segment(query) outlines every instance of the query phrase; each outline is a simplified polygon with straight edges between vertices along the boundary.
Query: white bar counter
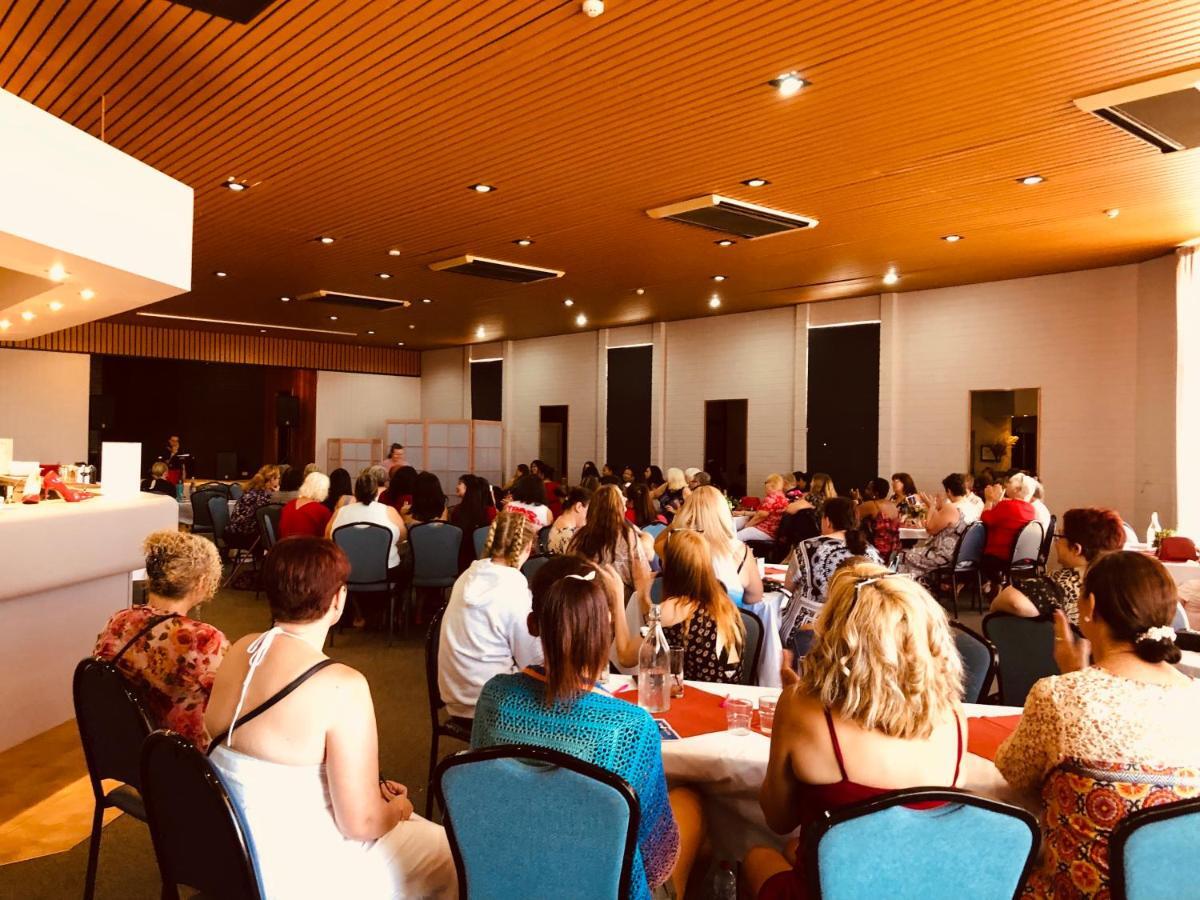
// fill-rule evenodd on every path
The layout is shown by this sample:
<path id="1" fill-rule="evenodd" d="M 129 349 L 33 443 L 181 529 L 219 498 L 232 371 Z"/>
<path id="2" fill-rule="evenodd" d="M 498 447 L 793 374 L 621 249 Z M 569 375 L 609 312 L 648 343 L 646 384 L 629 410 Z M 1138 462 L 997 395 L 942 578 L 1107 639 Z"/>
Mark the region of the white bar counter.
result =
<path id="1" fill-rule="evenodd" d="M 131 573 L 144 567 L 141 544 L 151 531 L 177 529 L 178 506 L 172 497 L 140 493 L 134 497 L 112 498 L 101 495 L 72 504 L 56 499 L 33 504 L 0 504 L 0 750 L 4 750 L 73 717 L 71 682 L 75 665 L 92 652 L 96 637 L 112 614 L 131 603 Z"/>

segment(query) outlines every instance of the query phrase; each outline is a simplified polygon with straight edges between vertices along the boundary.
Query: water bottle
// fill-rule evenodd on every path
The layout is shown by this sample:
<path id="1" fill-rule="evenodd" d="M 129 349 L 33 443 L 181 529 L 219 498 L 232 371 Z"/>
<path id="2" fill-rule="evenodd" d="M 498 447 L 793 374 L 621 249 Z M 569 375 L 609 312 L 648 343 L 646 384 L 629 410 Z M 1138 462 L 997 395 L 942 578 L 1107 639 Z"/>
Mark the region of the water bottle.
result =
<path id="1" fill-rule="evenodd" d="M 651 608 L 646 634 L 640 649 L 638 659 L 638 701 L 640 706 L 652 714 L 666 712 L 670 707 L 670 664 L 669 647 L 661 623 L 659 606 L 655 603 Z"/>
<path id="2" fill-rule="evenodd" d="M 1153 512 L 1151 518 L 1146 534 L 1145 542 L 1147 546 L 1153 547 L 1157 540 L 1157 533 L 1162 530 L 1158 514 L 1157 512 Z"/>
<path id="3" fill-rule="evenodd" d="M 722 861 L 713 878 L 711 896 L 713 900 L 738 900 L 737 879 L 730 862 Z"/>

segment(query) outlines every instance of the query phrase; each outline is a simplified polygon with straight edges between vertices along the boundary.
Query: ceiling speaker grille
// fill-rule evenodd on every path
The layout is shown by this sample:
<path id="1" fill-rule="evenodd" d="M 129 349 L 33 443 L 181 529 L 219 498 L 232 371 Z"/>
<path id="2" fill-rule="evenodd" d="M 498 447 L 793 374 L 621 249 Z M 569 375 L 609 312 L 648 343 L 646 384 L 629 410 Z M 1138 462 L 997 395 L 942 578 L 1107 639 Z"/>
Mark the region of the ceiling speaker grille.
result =
<path id="1" fill-rule="evenodd" d="M 814 228 L 819 220 L 717 195 L 707 195 L 698 198 L 646 211 L 650 217 L 675 221 L 746 239 L 750 239 Z"/>
<path id="2" fill-rule="evenodd" d="M 467 255 L 430 264 L 429 268 L 435 271 L 449 272 L 514 283 L 530 283 L 562 277 L 564 272 L 557 270 L 547 269 L 505 261 Z"/>
<path id="3" fill-rule="evenodd" d="M 1200 70 L 1194 70 L 1075 100 L 1079 107 L 1120 128 L 1164 153 L 1174 152 L 1200 146 Z"/>
<path id="4" fill-rule="evenodd" d="M 411 302 L 407 300 L 377 297 L 322 290 L 298 295 L 297 300 L 313 303 L 346 308 L 363 309 L 376 311 L 411 307 Z"/>

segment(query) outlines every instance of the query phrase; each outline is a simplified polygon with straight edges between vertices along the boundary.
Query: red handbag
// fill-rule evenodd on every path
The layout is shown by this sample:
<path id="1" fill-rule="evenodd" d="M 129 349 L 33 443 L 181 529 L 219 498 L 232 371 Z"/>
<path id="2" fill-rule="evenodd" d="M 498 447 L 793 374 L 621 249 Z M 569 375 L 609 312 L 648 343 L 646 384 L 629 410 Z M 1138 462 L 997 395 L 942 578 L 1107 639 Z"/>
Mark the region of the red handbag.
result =
<path id="1" fill-rule="evenodd" d="M 1161 539 L 1157 552 L 1159 560 L 1165 562 L 1185 562 L 1197 560 L 1200 556 L 1192 539 L 1186 537 L 1168 536 Z"/>

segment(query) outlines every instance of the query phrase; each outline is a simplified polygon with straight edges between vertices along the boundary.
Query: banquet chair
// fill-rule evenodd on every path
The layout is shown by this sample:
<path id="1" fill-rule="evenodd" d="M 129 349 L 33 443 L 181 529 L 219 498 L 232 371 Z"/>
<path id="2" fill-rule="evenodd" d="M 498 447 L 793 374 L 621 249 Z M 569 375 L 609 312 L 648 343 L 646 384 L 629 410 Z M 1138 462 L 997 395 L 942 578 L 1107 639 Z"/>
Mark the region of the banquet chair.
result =
<path id="1" fill-rule="evenodd" d="M 472 536 L 476 559 L 481 559 L 485 550 L 487 538 L 490 531 L 490 526 L 482 526 L 475 529 Z"/>
<path id="2" fill-rule="evenodd" d="M 954 900 L 964 897 L 1015 898 L 1023 885 L 1039 843 L 1038 819 L 1024 809 L 955 789 L 920 787 L 892 792 L 831 811 L 806 831 L 804 849 L 811 896 L 823 900 L 858 900 L 865 897 L 887 897 L 902 900 Z M 940 803 L 927 809 L 912 809 L 911 804 Z M 986 852 L 967 851 L 963 848 L 986 848 Z"/>
<path id="3" fill-rule="evenodd" d="M 1110 892 L 1111 900 L 1156 900 L 1163 897 L 1183 898 L 1194 897 L 1199 894 L 1194 868 L 1178 862 L 1194 857 L 1196 847 L 1200 845 L 1200 799 L 1189 799 L 1147 807 L 1126 816 L 1114 828 L 1109 842 Z"/>
<path id="4" fill-rule="evenodd" d="M 502 745 L 450 755 L 437 768 L 434 788 L 445 813 L 446 832 L 457 868 L 460 896 L 479 900 L 508 900 L 526 897 L 579 897 L 584 885 L 588 897 L 627 897 L 634 894 L 630 886 L 641 809 L 635 792 L 625 780 L 606 769 L 558 751 L 534 746 Z"/>
<path id="5" fill-rule="evenodd" d="M 421 588 L 438 590 L 441 597 L 438 606 L 445 602 L 445 590 L 452 587 L 459 575 L 458 560 L 463 534 L 462 530 L 456 526 L 442 521 L 430 521 L 411 526 L 408 531 L 408 539 L 413 559 L 413 575 L 411 583 L 412 605 L 416 607 L 417 590 Z M 407 615 L 402 610 L 402 616 L 407 624 Z"/>
<path id="6" fill-rule="evenodd" d="M 226 498 L 236 500 L 237 497 L 232 496 L 231 485 L 216 481 L 204 483 L 193 490 L 211 491 L 223 494 Z"/>
<path id="7" fill-rule="evenodd" d="M 998 677 L 1000 704 L 1012 706 L 1023 706 L 1029 690 L 1037 680 L 1047 676 L 1061 674 L 1053 654 L 1054 642 L 1054 621 L 1049 618 L 1026 618 L 1000 612 L 987 614 L 982 621 L 983 634 L 996 648 L 998 655 Z M 1078 635 L 1077 627 L 1071 626 Z"/>
<path id="8" fill-rule="evenodd" d="M 931 580 L 938 589 L 934 593 L 940 597 L 945 581 L 949 580 L 949 589 L 953 612 L 953 617 L 956 621 L 959 617 L 958 596 L 960 579 L 974 578 L 976 589 L 976 598 L 981 608 L 983 591 L 982 585 L 981 564 L 986 543 L 986 526 L 981 522 L 977 521 L 970 524 L 959 537 L 950 565 L 934 570 L 931 574 Z"/>
<path id="9" fill-rule="evenodd" d="M 663 580 L 661 577 L 657 577 L 652 580 L 650 588 L 650 602 L 654 605 L 662 604 Z"/>
<path id="10" fill-rule="evenodd" d="M 108 807 L 118 808 L 144 823 L 146 815 L 140 791 L 139 756 L 143 742 L 151 730 L 148 717 L 141 703 L 126 681 L 112 665 L 97 659 L 89 658 L 81 661 L 75 668 L 72 688 L 75 716 L 95 803 L 89 844 L 84 896 L 88 900 L 94 896 L 104 812 Z M 115 780 L 122 783 L 106 793 L 102 780 Z"/>
<path id="11" fill-rule="evenodd" d="M 393 537 L 392 531 L 385 526 L 372 523 L 355 523 L 340 526 L 332 531 L 332 539 L 347 555 L 351 567 L 347 586 L 350 593 L 386 593 L 388 597 L 388 639 L 390 644 L 393 635 L 395 614 L 396 586 L 388 566 Z M 333 643 L 333 630 L 330 634 L 331 647 Z"/>
<path id="12" fill-rule="evenodd" d="M 1003 573 L 1003 584 L 1011 585 L 1014 577 L 1028 577 L 1035 574 L 1043 540 L 1043 529 L 1038 521 L 1030 521 L 1020 531 L 1014 543 L 1012 553 Z"/>
<path id="13" fill-rule="evenodd" d="M 740 509 L 752 511 L 757 510 L 761 504 L 761 498 L 754 496 L 743 496 L 737 505 Z"/>
<path id="14" fill-rule="evenodd" d="M 228 501 L 223 497 L 218 495 L 209 497 L 208 504 L 208 510 L 214 541 L 223 553 L 229 549 L 225 544 L 225 532 L 229 519 L 229 508 Z"/>
<path id="15" fill-rule="evenodd" d="M 1185 606 L 1182 602 L 1177 602 L 1176 609 L 1171 626 L 1176 632 L 1189 630 L 1189 622 Z"/>
<path id="16" fill-rule="evenodd" d="M 266 550 L 270 550 L 278 541 L 280 519 L 283 506 L 282 504 L 268 504 L 257 509 L 255 515 L 261 539 L 261 544 Z"/>
<path id="17" fill-rule="evenodd" d="M 179 898 L 178 885 L 200 890 L 203 896 L 231 900 L 259 900 L 264 897 L 254 854 L 252 837 L 241 814 L 206 756 L 180 735 L 160 729 L 147 737 L 142 750 L 140 769 L 148 823 L 162 881 L 164 898 Z"/>
<path id="18" fill-rule="evenodd" d="M 446 736 L 469 744 L 471 735 L 472 721 L 448 715 L 443 721 L 441 713 L 445 708 L 445 703 L 441 697 L 438 679 L 441 624 L 445 613 L 445 606 L 440 606 L 431 617 L 425 640 L 425 673 L 431 725 L 431 741 L 426 792 L 425 818 L 431 818 L 434 799 L 434 776 L 439 757 L 440 739 Z"/>
<path id="19" fill-rule="evenodd" d="M 194 534 L 212 534 L 214 529 L 210 509 L 210 500 L 215 497 L 219 497 L 227 505 L 228 495 L 224 492 L 202 488 L 194 490 L 191 494 L 190 499 L 192 508 L 193 518 L 191 529 Z"/>
<path id="20" fill-rule="evenodd" d="M 551 526 L 543 526 L 538 532 L 536 546 L 536 554 L 544 554 L 548 553 L 548 544 L 551 530 Z"/>
<path id="21" fill-rule="evenodd" d="M 1181 651 L 1200 652 L 1200 632 L 1193 631 L 1189 629 L 1177 630 L 1176 635 L 1176 644 Z"/>
<path id="22" fill-rule="evenodd" d="M 529 557 L 521 569 L 522 574 L 526 577 L 527 582 L 532 583 L 536 574 L 550 559 L 549 555 L 538 554 Z"/>
<path id="23" fill-rule="evenodd" d="M 1057 516 L 1052 514 L 1046 527 L 1045 531 L 1039 551 L 1035 568 L 1036 574 L 1046 574 L 1048 562 L 1053 545 L 1056 531 L 1057 521 Z"/>
<path id="24" fill-rule="evenodd" d="M 641 529 L 644 533 L 648 534 L 651 538 L 656 540 L 661 533 L 667 528 L 667 525 L 660 523 L 653 523 Z"/>
<path id="25" fill-rule="evenodd" d="M 753 612 L 747 609 L 739 608 L 745 631 L 745 641 L 742 654 L 743 662 L 740 683 L 744 685 L 756 685 L 758 681 L 758 671 L 760 663 L 764 631 L 762 620 Z"/>
<path id="26" fill-rule="evenodd" d="M 957 621 L 950 621 L 950 625 L 953 631 L 954 642 L 962 659 L 964 672 L 964 701 L 970 703 L 985 703 L 998 665 L 998 656 L 996 648 L 988 639 Z"/>
<path id="27" fill-rule="evenodd" d="M 228 485 L 229 494 L 229 498 L 234 501 L 238 500 L 244 493 L 244 490 L 241 484 L 236 482 Z"/>

